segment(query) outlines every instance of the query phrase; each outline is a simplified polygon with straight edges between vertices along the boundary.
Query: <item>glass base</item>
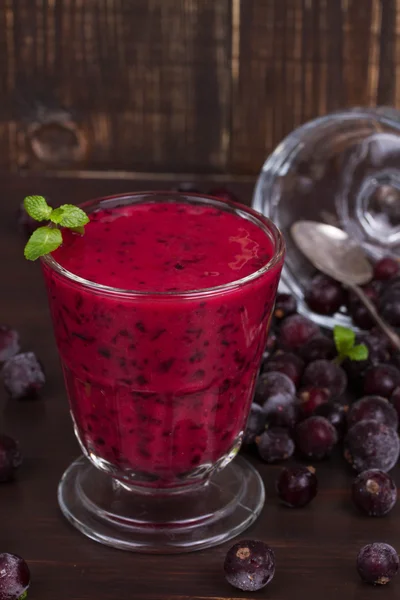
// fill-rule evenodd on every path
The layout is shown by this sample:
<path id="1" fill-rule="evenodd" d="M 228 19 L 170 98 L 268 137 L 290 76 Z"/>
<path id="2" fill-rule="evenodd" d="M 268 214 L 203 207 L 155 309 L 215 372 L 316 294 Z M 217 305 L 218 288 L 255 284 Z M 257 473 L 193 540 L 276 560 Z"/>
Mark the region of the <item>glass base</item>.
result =
<path id="1" fill-rule="evenodd" d="M 58 501 L 63 514 L 77 529 L 95 541 L 124 550 L 151 553 L 165 553 L 188 552 L 218 545 L 240 534 L 256 520 L 264 504 L 265 496 L 264 487 L 259 474 L 244 458 L 238 457 L 221 471 L 214 474 L 206 485 L 193 489 L 170 493 L 162 493 L 158 490 L 127 489 L 92 465 L 86 457 L 80 457 L 66 470 L 59 484 Z"/>

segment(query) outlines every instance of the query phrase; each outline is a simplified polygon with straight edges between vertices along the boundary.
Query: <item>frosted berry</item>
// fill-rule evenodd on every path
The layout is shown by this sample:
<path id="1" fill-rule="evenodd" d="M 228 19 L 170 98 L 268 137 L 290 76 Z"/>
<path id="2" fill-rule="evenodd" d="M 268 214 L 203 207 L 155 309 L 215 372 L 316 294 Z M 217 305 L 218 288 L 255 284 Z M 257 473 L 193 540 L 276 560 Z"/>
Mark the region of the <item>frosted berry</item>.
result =
<path id="1" fill-rule="evenodd" d="M 365 546 L 361 549 L 357 557 L 357 570 L 362 580 L 367 583 L 378 585 L 385 585 L 397 574 L 399 567 L 399 558 L 395 549 L 387 543 L 373 543 Z"/>
<path id="2" fill-rule="evenodd" d="M 398 424 L 398 417 L 395 408 L 391 405 L 387 399 L 376 395 L 365 396 L 353 404 L 347 414 L 347 422 L 349 428 L 360 421 L 367 420 L 371 420 L 383 423 L 397 430 Z"/>
<path id="3" fill-rule="evenodd" d="M 18 442 L 8 435 L 0 434 L 0 482 L 5 482 L 13 479 L 17 470 L 22 463 L 22 457 Z"/>
<path id="4" fill-rule="evenodd" d="M 287 317 L 282 323 L 279 332 L 279 345 L 286 350 L 297 350 L 312 338 L 320 334 L 319 327 L 311 320 L 301 315 L 297 314 Z"/>
<path id="5" fill-rule="evenodd" d="M 41 365 L 33 352 L 28 352 L 16 355 L 5 362 L 0 374 L 5 388 L 11 398 L 22 399 L 36 396 L 40 391 L 44 385 L 45 381 L 45 376 Z"/>
<path id="6" fill-rule="evenodd" d="M 8 553 L 0 553 L 0 600 L 18 600 L 25 597 L 30 584 L 30 572 L 27 564 L 22 558 L 16 555 Z"/>
<path id="7" fill-rule="evenodd" d="M 303 507 L 310 503 L 316 496 L 318 489 L 318 481 L 313 467 L 296 466 L 284 468 L 281 472 L 277 480 L 276 485 L 277 492 L 279 497 L 284 504 L 292 508 L 298 508 Z"/>
<path id="8" fill-rule="evenodd" d="M 265 462 L 270 463 L 280 462 L 289 458 L 293 455 L 295 448 L 294 443 L 287 430 L 282 428 L 269 428 L 256 439 L 257 446 L 259 455 Z"/>
<path id="9" fill-rule="evenodd" d="M 224 570 L 227 581 L 234 587 L 243 591 L 256 591 L 265 587 L 273 578 L 275 571 L 275 558 L 273 550 L 262 541 L 246 540 L 238 543 L 231 547 L 226 556 L 224 564 Z"/>
<path id="10" fill-rule="evenodd" d="M 394 506 L 397 499 L 397 489 L 394 481 L 388 473 L 377 469 L 373 469 L 364 471 L 357 476 L 352 485 L 352 498 L 353 502 L 358 509 L 369 516 L 385 516 Z"/>
<path id="11" fill-rule="evenodd" d="M 336 430 L 326 418 L 317 416 L 313 416 L 306 419 L 297 425 L 295 431 L 295 440 L 298 450 L 305 456 L 314 459 L 321 459 L 329 455 L 332 451 L 338 439 Z"/>
<path id="12" fill-rule="evenodd" d="M 399 456 L 400 446 L 399 438 L 397 433 L 393 428 L 381 423 L 369 420 L 357 422 L 348 432 L 344 441 L 344 455 L 346 459 L 353 467 L 356 471 L 360 472 L 371 469 L 379 469 L 386 472 L 391 470 L 397 462 Z"/>

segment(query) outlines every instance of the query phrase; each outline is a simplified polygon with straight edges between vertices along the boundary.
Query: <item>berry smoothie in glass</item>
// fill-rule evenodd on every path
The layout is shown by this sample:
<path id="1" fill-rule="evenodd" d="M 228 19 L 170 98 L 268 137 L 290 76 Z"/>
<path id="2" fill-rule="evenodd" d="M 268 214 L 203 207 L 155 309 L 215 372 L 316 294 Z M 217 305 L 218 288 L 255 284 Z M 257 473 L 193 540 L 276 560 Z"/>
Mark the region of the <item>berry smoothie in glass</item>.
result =
<path id="1" fill-rule="evenodd" d="M 247 207 L 199 195 L 150 192 L 100 199 L 82 205 L 90 220 L 83 235 L 63 230 L 63 243 L 57 250 L 41 259 L 52 317 L 76 434 L 85 456 L 71 465 L 60 484 L 59 501 L 64 514 L 80 529 L 93 538 L 118 547 L 151 551 L 191 550 L 219 543 L 236 535 L 252 522 L 263 505 L 263 489 L 258 475 L 243 458 L 231 462 L 240 448 L 268 330 L 284 256 L 284 244 L 280 233 L 270 221 Z"/>

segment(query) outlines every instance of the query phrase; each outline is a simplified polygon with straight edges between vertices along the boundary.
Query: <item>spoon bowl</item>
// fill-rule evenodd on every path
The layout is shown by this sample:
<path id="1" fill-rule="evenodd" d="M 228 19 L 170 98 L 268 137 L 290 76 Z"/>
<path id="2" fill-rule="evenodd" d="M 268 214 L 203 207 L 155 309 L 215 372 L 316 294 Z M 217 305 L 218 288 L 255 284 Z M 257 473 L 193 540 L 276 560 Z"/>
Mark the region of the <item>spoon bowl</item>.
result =
<path id="1" fill-rule="evenodd" d="M 290 231 L 295 244 L 314 266 L 323 273 L 342 283 L 355 294 L 368 310 L 378 326 L 388 338 L 392 346 L 400 350 L 400 338 L 394 330 L 382 318 L 378 313 L 374 305 L 359 286 L 367 283 L 372 279 L 373 269 L 362 248 L 350 239 L 346 232 L 332 225 L 312 221 L 302 220 L 294 223 Z"/>
<path id="2" fill-rule="evenodd" d="M 373 272 L 372 267 L 361 247 L 350 239 L 346 232 L 338 228 L 328 224 L 305 220 L 294 223 L 291 228 L 291 234 L 297 246 L 316 268 L 327 275 L 347 285 L 363 285 L 371 280 Z"/>

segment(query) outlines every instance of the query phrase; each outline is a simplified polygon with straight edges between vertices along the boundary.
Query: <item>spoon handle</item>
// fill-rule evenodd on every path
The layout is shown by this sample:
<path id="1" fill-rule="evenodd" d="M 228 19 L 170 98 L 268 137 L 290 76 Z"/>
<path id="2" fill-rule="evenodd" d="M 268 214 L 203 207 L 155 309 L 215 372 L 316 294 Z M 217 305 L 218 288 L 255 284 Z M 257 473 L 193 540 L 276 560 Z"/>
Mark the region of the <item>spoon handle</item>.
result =
<path id="1" fill-rule="evenodd" d="M 375 306 L 373 304 L 360 287 L 354 284 L 347 284 L 347 287 L 353 292 L 354 292 L 369 312 L 379 327 L 384 333 L 388 338 L 393 346 L 398 350 L 400 350 L 400 338 L 397 334 L 381 317 L 376 310 Z"/>

